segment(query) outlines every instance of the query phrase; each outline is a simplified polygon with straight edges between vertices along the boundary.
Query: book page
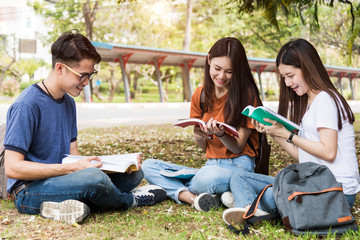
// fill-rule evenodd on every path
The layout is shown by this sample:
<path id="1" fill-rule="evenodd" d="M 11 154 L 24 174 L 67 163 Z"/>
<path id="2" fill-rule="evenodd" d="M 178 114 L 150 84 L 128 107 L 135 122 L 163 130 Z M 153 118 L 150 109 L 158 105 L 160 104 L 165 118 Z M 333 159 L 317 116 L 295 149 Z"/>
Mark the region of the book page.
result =
<path id="1" fill-rule="evenodd" d="M 186 119 L 180 119 L 173 125 L 175 126 L 184 127 L 182 128 L 192 125 L 202 125 L 203 127 L 205 126 L 205 122 L 200 119 L 194 118 L 188 118 Z M 233 134 L 234 136 L 239 137 L 238 133 L 235 127 L 234 127 L 222 122 L 217 122 L 217 125 L 223 125 L 225 128 L 227 130 Z"/>
<path id="2" fill-rule="evenodd" d="M 136 171 L 138 170 L 137 157 L 140 153 L 131 153 L 131 154 L 109 155 L 97 156 L 102 159 L 100 160 L 103 162 L 103 166 L 99 169 L 109 172 L 126 172 L 126 170 L 130 167 L 132 171 Z M 77 161 L 87 156 L 70 155 L 66 155 L 68 156 L 63 159 L 62 163 L 72 163 Z"/>
<path id="3" fill-rule="evenodd" d="M 101 159 L 103 163 L 102 170 L 112 171 L 121 172 L 126 172 L 127 168 L 131 165 L 135 165 L 136 166 L 135 170 L 137 170 L 138 165 L 137 164 L 137 157 L 138 153 L 134 153 L 132 154 L 112 155 L 99 156 Z M 134 168 L 131 169 L 134 170 Z"/>
<path id="4" fill-rule="evenodd" d="M 173 125 L 176 126 L 182 127 L 184 128 L 188 126 L 195 125 L 200 125 L 204 126 L 205 123 L 200 119 L 194 118 L 187 118 L 185 119 L 180 119 Z"/>

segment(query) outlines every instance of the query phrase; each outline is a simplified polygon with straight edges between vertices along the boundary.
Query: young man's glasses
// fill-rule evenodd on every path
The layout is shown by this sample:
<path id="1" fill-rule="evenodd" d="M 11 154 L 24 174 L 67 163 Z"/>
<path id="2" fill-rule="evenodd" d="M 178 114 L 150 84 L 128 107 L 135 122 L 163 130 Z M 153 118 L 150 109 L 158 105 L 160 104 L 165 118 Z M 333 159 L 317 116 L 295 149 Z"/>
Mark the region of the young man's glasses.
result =
<path id="1" fill-rule="evenodd" d="M 91 81 L 95 76 L 98 72 L 95 70 L 91 73 L 83 73 L 81 74 L 76 71 L 65 64 L 63 63 L 61 64 L 64 66 L 70 71 L 76 75 L 80 77 L 80 82 L 83 82 L 87 80 Z"/>

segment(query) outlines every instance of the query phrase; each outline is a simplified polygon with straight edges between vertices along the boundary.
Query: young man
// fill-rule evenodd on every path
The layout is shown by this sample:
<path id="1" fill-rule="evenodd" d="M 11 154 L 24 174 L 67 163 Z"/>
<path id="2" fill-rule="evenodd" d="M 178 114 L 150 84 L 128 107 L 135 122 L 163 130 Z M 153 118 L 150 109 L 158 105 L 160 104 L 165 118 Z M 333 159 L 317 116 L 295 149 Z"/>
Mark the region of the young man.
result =
<path id="1" fill-rule="evenodd" d="M 165 200 L 166 194 L 164 190 L 156 186 L 147 186 L 133 190 L 144 179 L 142 170 L 130 173 L 116 173 L 107 175 L 99 169 L 102 165 L 101 159 L 97 157 L 86 157 L 75 163 L 61 164 L 65 154 L 79 155 L 77 140 L 76 108 L 73 98 L 79 96 L 84 87 L 93 79 L 97 72 L 93 66 L 101 61 L 101 57 L 88 39 L 79 33 L 65 32 L 53 44 L 51 48 L 52 60 L 52 69 L 48 77 L 41 82 L 32 85 L 24 90 L 8 110 L 6 135 L 4 143 L 5 149 L 5 171 L 8 178 L 7 190 L 15 200 L 15 205 L 20 213 L 33 214 L 40 213 L 43 217 L 70 222 L 80 222 L 92 211 L 104 209 L 125 210 L 133 207 L 150 205 Z"/>

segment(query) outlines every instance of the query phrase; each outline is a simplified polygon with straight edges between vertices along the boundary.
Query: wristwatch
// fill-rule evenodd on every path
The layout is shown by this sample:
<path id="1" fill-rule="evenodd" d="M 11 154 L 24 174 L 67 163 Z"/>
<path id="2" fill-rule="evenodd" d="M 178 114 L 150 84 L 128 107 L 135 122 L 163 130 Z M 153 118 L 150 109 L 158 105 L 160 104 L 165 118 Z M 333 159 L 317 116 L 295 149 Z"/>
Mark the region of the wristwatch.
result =
<path id="1" fill-rule="evenodd" d="M 289 143 L 293 143 L 292 140 L 292 139 L 295 134 L 295 132 L 291 132 L 290 136 L 289 137 L 286 141 Z"/>

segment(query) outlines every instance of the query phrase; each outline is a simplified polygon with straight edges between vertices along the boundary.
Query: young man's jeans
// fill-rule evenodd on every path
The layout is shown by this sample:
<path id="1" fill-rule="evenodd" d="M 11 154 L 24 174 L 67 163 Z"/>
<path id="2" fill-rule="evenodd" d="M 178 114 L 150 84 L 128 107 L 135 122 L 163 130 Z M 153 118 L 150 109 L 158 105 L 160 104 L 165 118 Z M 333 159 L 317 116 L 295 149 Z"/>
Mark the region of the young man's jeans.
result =
<path id="1" fill-rule="evenodd" d="M 254 159 L 246 155 L 243 155 L 238 157 L 227 159 L 210 159 L 206 162 L 205 166 L 200 169 L 192 179 L 186 181 L 179 179 L 162 176 L 160 170 L 171 169 L 179 170 L 184 168 L 193 169 L 188 167 L 182 166 L 159 160 L 149 159 L 143 162 L 142 167 L 145 179 L 151 184 L 157 185 L 165 189 L 169 197 L 170 197 L 180 204 L 181 202 L 178 198 L 181 191 L 189 191 L 195 194 L 206 193 L 217 194 L 221 194 L 227 191 L 230 191 L 230 180 L 233 175 L 239 172 L 253 172 L 255 166 Z"/>
<path id="2" fill-rule="evenodd" d="M 41 180 L 32 181 L 30 185 L 16 195 L 15 204 L 20 213 L 33 214 L 38 214 L 40 210 L 40 206 L 42 202 L 49 201 L 59 202 L 70 199 L 78 200 L 88 205 L 92 211 L 103 209 L 125 210 L 132 206 L 134 199 L 133 195 L 130 191 L 140 184 L 143 178 L 143 173 L 141 170 L 130 174 L 122 173 L 113 173 L 108 175 L 97 168 L 87 168 L 70 174 Z"/>
<path id="3" fill-rule="evenodd" d="M 243 208 L 248 205 L 251 205 L 257 196 L 261 191 L 266 186 L 274 183 L 274 177 L 261 174 L 243 172 L 232 176 L 230 183 L 230 188 L 234 190 L 232 191 L 235 202 L 235 207 Z M 277 208 L 275 202 L 273 195 L 273 187 L 269 187 L 265 192 L 260 201 L 259 208 L 265 211 L 269 212 L 273 214 L 278 214 Z M 356 195 L 345 195 L 349 205 L 351 209 L 354 204 Z"/>

